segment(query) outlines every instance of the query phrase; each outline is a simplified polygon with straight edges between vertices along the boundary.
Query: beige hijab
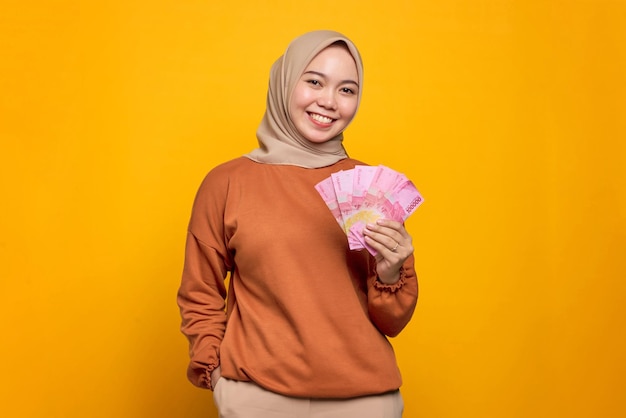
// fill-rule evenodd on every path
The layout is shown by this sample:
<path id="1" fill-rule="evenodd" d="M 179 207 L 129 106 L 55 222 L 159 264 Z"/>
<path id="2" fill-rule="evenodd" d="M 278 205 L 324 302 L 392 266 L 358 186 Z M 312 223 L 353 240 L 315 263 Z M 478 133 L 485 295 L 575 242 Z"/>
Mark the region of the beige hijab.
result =
<path id="1" fill-rule="evenodd" d="M 355 45 L 347 38 L 338 32 L 322 30 L 307 33 L 297 38 L 290 43 L 285 52 L 271 67 L 266 110 L 257 132 L 259 147 L 244 156 L 261 163 L 299 166 L 309 168 L 326 167 L 348 156 L 342 144 L 343 138 L 342 133 L 323 143 L 318 144 L 310 142 L 298 132 L 289 115 L 289 104 L 295 84 L 315 56 L 325 48 L 338 41 L 344 42 L 356 63 L 360 88 L 363 81 L 363 69 L 360 55 Z M 358 91 L 359 103 L 361 96 L 361 87 Z"/>

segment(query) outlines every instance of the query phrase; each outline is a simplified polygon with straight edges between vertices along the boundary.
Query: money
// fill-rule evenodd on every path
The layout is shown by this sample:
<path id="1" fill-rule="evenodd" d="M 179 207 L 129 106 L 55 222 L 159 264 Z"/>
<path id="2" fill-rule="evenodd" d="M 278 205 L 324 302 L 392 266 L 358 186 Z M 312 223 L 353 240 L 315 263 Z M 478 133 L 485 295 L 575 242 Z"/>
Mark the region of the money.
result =
<path id="1" fill-rule="evenodd" d="M 332 178 L 329 177 L 316 185 L 315 188 L 321 196 L 329 209 L 339 224 L 343 227 L 343 220 L 339 209 L 339 205 L 336 197 L 332 181 Z"/>
<path id="2" fill-rule="evenodd" d="M 363 231 L 367 223 L 372 223 L 381 218 L 391 219 L 402 223 L 423 203 L 423 198 L 413 183 L 404 175 L 382 165 L 376 166 L 357 165 L 353 169 L 336 172 L 329 177 L 318 183 L 315 187 L 338 223 L 346 233 L 350 249 L 355 250 L 366 249 L 375 256 L 376 251 L 365 243 Z"/>

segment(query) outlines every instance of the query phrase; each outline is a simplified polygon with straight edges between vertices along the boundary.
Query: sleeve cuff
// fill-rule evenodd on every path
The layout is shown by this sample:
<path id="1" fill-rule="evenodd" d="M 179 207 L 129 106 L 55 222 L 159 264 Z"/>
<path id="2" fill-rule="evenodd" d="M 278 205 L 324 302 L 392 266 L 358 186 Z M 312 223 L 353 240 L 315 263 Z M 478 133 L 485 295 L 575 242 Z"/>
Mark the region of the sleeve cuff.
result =
<path id="1" fill-rule="evenodd" d="M 399 271 L 400 275 L 399 279 L 396 283 L 390 284 L 386 284 L 382 282 L 378 278 L 374 282 L 374 288 L 380 291 L 385 292 L 394 293 L 403 287 L 406 283 L 406 275 L 405 270 L 402 266 Z"/>

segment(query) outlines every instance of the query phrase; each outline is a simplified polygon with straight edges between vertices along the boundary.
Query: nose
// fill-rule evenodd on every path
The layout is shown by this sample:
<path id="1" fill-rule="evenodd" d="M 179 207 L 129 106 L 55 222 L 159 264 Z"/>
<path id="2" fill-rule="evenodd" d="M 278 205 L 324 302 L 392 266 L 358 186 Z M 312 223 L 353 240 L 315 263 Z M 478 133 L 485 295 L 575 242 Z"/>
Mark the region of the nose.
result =
<path id="1" fill-rule="evenodd" d="M 319 95 L 317 100 L 317 104 L 321 107 L 328 109 L 335 110 L 337 109 L 337 103 L 336 99 L 335 94 L 331 89 L 324 89 Z"/>

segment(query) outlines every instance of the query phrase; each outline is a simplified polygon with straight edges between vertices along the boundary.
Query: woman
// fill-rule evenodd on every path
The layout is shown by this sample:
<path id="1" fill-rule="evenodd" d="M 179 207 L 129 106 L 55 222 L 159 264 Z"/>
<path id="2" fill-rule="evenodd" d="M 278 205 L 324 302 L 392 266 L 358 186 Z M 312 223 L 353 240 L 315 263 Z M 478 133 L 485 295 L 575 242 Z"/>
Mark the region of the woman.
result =
<path id="1" fill-rule="evenodd" d="M 362 163 L 348 157 L 342 144 L 342 133 L 357 112 L 363 80 L 362 60 L 353 42 L 335 31 L 314 31 L 295 39 L 271 69 L 266 112 L 257 132 L 259 149 L 214 168 L 205 178 L 196 197 L 189 226 L 184 271 L 177 299 L 182 314 L 182 330 L 190 342 L 189 380 L 196 385 L 214 390 L 214 399 L 222 418 L 287 417 L 401 417 L 403 405 L 399 390 L 401 379 L 393 350 L 386 336 L 396 336 L 408 323 L 416 305 L 418 289 L 413 264 L 412 238 L 401 223 L 383 219 L 364 229 L 365 242 L 378 253 L 375 258 L 366 251 L 349 251 L 346 236 L 313 186 L 334 173 Z M 228 292 L 224 279 L 230 274 Z"/>

